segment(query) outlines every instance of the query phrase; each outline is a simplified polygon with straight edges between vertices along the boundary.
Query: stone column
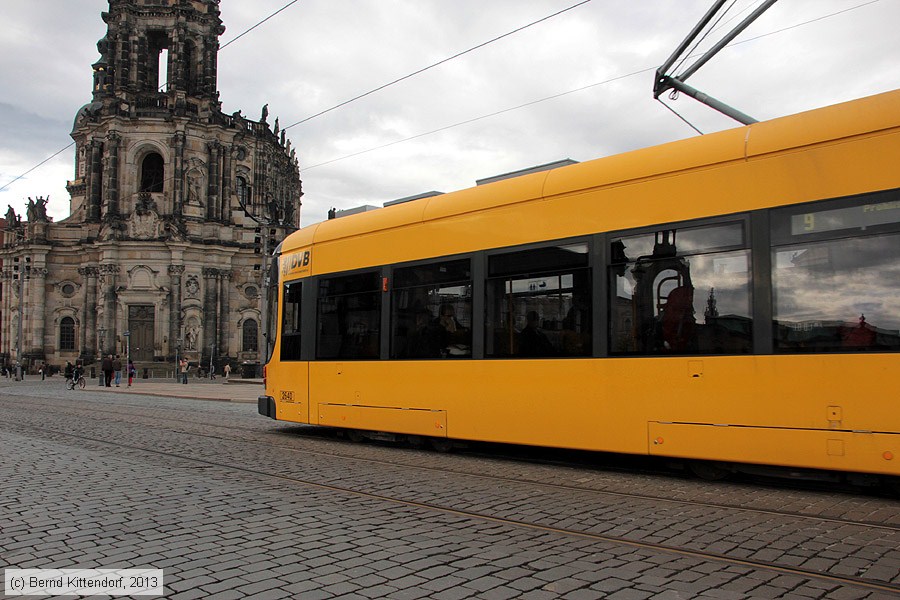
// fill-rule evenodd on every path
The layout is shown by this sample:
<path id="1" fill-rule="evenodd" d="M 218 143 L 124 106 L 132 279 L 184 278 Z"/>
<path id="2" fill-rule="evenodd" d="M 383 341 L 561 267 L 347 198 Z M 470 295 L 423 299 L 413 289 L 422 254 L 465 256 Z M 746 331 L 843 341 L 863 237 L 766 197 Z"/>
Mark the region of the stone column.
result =
<path id="1" fill-rule="evenodd" d="M 96 266 L 82 267 L 78 271 L 82 276 L 84 284 L 84 296 L 81 335 L 81 358 L 93 360 L 97 355 L 98 348 L 96 347 L 97 335 L 97 287 L 99 271 Z"/>
<path id="2" fill-rule="evenodd" d="M 182 296 L 181 287 L 182 277 L 185 270 L 184 265 L 170 265 L 168 269 L 171 291 L 169 313 L 170 311 L 169 328 L 169 352 L 174 358 L 174 350 L 178 342 L 182 329 L 182 316 L 181 312 Z M 182 339 L 182 348 L 184 348 L 183 343 Z"/>
<path id="3" fill-rule="evenodd" d="M 102 169 L 102 143 L 95 139 L 90 141 L 90 160 L 88 170 L 88 184 L 86 188 L 87 196 L 86 198 L 87 222 L 99 222 L 101 215 Z"/>
<path id="4" fill-rule="evenodd" d="M 220 172 L 219 168 L 220 162 L 221 146 L 218 141 L 212 141 L 207 144 L 208 150 L 208 183 L 206 213 L 207 219 L 214 219 L 218 218 L 217 214 L 219 193 L 219 182 Z"/>
<path id="5" fill-rule="evenodd" d="M 13 286 L 13 282 L 12 278 L 8 272 L 4 271 L 1 276 L 3 289 L 2 300 L 2 324 L 0 326 L 0 331 L 2 331 L 2 345 L 0 345 L 0 352 L 7 354 L 11 352 L 10 340 L 12 339 L 11 322 L 11 301 Z"/>
<path id="6" fill-rule="evenodd" d="M 219 334 L 218 355 L 222 357 L 230 356 L 229 342 L 232 322 L 230 314 L 230 283 L 232 275 L 231 271 L 222 271 L 220 274 L 220 315 L 218 320 L 219 324 Z"/>
<path id="7" fill-rule="evenodd" d="M 106 183 L 106 189 L 105 214 L 109 217 L 119 215 L 119 150 L 121 138 L 116 132 L 110 132 L 107 137 L 107 161 L 105 177 Z"/>
<path id="8" fill-rule="evenodd" d="M 117 265 L 110 264 L 100 265 L 101 281 L 104 285 L 103 298 L 104 311 L 103 320 L 103 326 L 105 333 L 102 350 L 102 354 L 115 354 L 116 342 L 116 308 L 117 304 L 116 281 L 119 268 Z"/>
<path id="9" fill-rule="evenodd" d="M 231 220 L 230 202 L 233 194 L 232 183 L 233 179 L 232 170 L 232 159 L 235 151 L 234 147 L 224 148 L 223 154 L 222 185 L 221 191 L 220 216 L 223 223 L 230 224 Z"/>
<path id="10" fill-rule="evenodd" d="M 32 312 L 30 318 L 32 325 L 32 337 L 30 341 L 28 353 L 36 357 L 45 357 L 44 340 L 46 317 L 45 313 L 46 301 L 46 278 L 48 274 L 48 269 L 41 267 L 36 267 L 31 269 Z"/>
<path id="11" fill-rule="evenodd" d="M 204 364 L 208 364 L 211 347 L 217 340 L 216 332 L 217 332 L 218 278 L 219 270 L 212 268 L 203 268 L 204 288 L 203 315 L 203 333 L 202 346 L 198 349 L 203 357 Z"/>
<path id="12" fill-rule="evenodd" d="M 175 150 L 173 158 L 173 179 L 174 187 L 172 212 L 176 217 L 180 217 L 183 213 L 184 193 L 184 152 L 186 137 L 184 132 L 176 132 L 174 139 Z"/>

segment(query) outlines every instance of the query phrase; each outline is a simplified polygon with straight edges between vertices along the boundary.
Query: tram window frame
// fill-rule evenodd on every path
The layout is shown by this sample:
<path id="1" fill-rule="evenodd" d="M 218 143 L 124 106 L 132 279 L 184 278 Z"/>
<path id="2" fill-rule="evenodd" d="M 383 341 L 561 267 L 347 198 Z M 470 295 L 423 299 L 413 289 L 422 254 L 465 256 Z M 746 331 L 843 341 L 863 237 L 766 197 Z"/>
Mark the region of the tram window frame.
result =
<path id="1" fill-rule="evenodd" d="M 389 355 L 392 360 L 413 360 L 455 358 L 472 358 L 473 340 L 473 311 L 475 286 L 472 255 L 454 255 L 392 266 L 390 351 Z M 437 302 L 431 301 L 434 293 L 444 296 L 443 300 Z M 440 314 L 446 310 L 448 315 Z M 446 290 L 442 295 L 439 290 Z"/>
<path id="2" fill-rule="evenodd" d="M 634 357 L 690 355 L 741 355 L 754 353 L 754 318 L 755 314 L 753 244 L 751 237 L 750 213 L 735 213 L 716 217 L 643 226 L 638 228 L 608 232 L 605 237 L 607 260 L 605 276 L 607 288 L 606 337 L 609 357 Z M 740 283 L 747 305 L 742 307 L 745 314 L 736 314 L 737 321 L 732 324 L 735 331 L 702 331 L 714 334 L 703 340 L 696 329 L 697 288 L 691 280 L 690 288 L 675 298 L 683 297 L 681 312 L 685 316 L 680 321 L 691 325 L 687 330 L 680 325 L 664 324 L 662 296 L 655 301 L 656 291 L 648 304 L 652 314 L 647 324 L 634 322 L 634 305 L 631 310 L 632 321 L 623 317 L 616 308 L 620 297 L 634 303 L 634 297 L 619 296 L 619 278 L 623 278 L 642 258 L 650 265 L 658 261 L 678 259 L 685 263 L 690 275 L 690 259 L 695 257 L 707 260 L 721 258 L 721 263 L 738 265 L 738 273 L 746 273 L 744 281 Z M 740 238 L 731 243 L 715 243 L 685 250 L 678 249 L 679 235 L 732 225 L 740 227 Z M 625 255 L 625 250 L 615 245 L 626 240 L 654 236 L 654 245 L 662 243 L 659 256 L 655 260 L 652 254 L 630 257 Z M 672 230 L 676 231 L 673 249 L 667 249 L 668 239 L 657 237 Z M 659 271 L 653 281 L 669 269 L 678 275 L 678 270 L 673 268 Z M 670 332 L 670 341 L 663 332 L 663 326 Z M 632 349 L 622 349 L 623 343 L 632 345 Z M 707 311 L 712 301 L 707 295 Z"/>
<path id="3" fill-rule="evenodd" d="M 264 282 L 266 286 L 266 322 L 258 322 L 257 327 L 264 327 L 262 339 L 264 346 L 261 357 L 266 365 L 273 359 L 278 331 L 278 317 L 277 313 L 279 302 L 279 276 L 281 260 L 281 243 L 275 249 L 269 264 L 269 269 Z"/>
<path id="4" fill-rule="evenodd" d="M 380 269 L 367 269 L 357 271 L 337 273 L 320 276 L 316 284 L 316 341 L 315 354 L 316 360 L 377 360 L 381 357 L 382 307 L 382 275 Z M 366 313 L 357 316 L 369 322 L 358 321 L 350 326 L 360 329 L 352 332 L 347 326 L 346 319 L 349 312 Z M 333 283 L 346 287 L 338 291 L 325 289 Z M 325 330 L 333 324 L 338 328 L 329 333 Z M 351 305 L 359 301 L 363 302 L 355 306 Z M 326 343 L 330 343 L 331 347 L 326 349 Z M 366 298 L 370 304 L 365 306 Z M 327 307 L 332 309 L 325 313 Z"/>
<path id="5" fill-rule="evenodd" d="M 594 259 L 594 236 L 581 236 L 493 250 L 486 253 L 484 344 L 484 357 L 489 359 L 588 358 L 592 356 L 594 346 L 592 322 L 595 312 L 593 273 Z M 557 312 L 556 318 L 546 318 L 528 299 L 559 295 L 559 308 L 569 305 L 563 317 Z M 536 289 L 516 290 L 514 283 L 531 279 L 546 284 L 550 278 L 557 278 L 556 287 L 545 291 Z M 582 258 L 566 261 L 554 261 L 548 250 L 582 246 L 584 251 L 571 254 Z M 502 307 L 503 298 L 511 299 L 518 298 L 524 301 L 524 314 L 521 307 L 504 311 Z"/>
<path id="6" fill-rule="evenodd" d="M 900 239 L 900 188 L 775 208 L 770 211 L 771 234 L 772 324 L 774 352 L 778 354 L 885 352 L 900 352 L 900 335 L 895 333 L 900 317 L 891 311 L 898 287 L 883 289 L 871 277 L 896 281 L 900 278 L 882 276 L 886 269 L 900 270 L 900 251 L 891 254 L 882 250 L 897 247 L 892 239 Z M 873 219 L 865 219 L 865 207 L 874 207 L 881 204 L 889 205 L 882 209 L 872 209 Z M 805 313 L 803 321 L 793 321 L 788 312 Z M 886 261 L 878 268 L 871 263 L 873 256 Z M 896 218 L 892 222 L 879 216 L 882 211 Z M 864 261 L 854 263 L 855 256 L 865 256 Z M 794 261 L 805 254 L 810 256 L 804 261 Z M 815 302 L 826 295 L 828 302 Z M 875 293 L 870 295 L 863 291 L 867 287 Z M 840 226 L 842 218 L 846 219 L 846 226 Z M 832 221 L 821 225 L 823 219 Z"/>
<path id="7" fill-rule="evenodd" d="M 280 361 L 301 361 L 301 344 L 303 337 L 302 300 L 304 279 L 299 280 L 287 281 L 283 284 L 282 305 L 282 324 L 280 338 L 281 347 L 280 354 Z"/>

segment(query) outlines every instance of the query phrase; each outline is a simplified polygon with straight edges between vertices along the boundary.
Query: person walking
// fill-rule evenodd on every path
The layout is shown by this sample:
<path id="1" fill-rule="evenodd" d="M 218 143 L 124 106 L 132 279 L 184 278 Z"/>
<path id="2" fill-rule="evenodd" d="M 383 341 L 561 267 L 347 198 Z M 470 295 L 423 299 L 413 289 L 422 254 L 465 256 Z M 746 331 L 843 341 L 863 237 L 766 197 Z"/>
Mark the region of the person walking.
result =
<path id="1" fill-rule="evenodd" d="M 129 359 L 127 367 L 128 387 L 132 386 L 133 379 L 136 375 L 136 370 L 132 359 Z"/>
<path id="2" fill-rule="evenodd" d="M 116 354 L 113 363 L 113 368 L 115 376 L 115 386 L 120 388 L 120 383 L 122 379 L 122 363 L 120 355 Z"/>
<path id="3" fill-rule="evenodd" d="M 231 368 L 230 363 L 226 363 L 223 370 L 224 374 L 224 379 L 227 381 L 229 377 L 231 370 Z"/>
<path id="4" fill-rule="evenodd" d="M 182 384 L 188 384 L 188 377 L 189 363 L 186 359 L 182 359 L 179 366 L 182 379 Z"/>
<path id="5" fill-rule="evenodd" d="M 101 361 L 101 371 L 103 372 L 105 384 L 106 387 L 111 387 L 111 381 L 112 383 L 114 369 L 113 368 L 113 354 L 109 354 Z"/>

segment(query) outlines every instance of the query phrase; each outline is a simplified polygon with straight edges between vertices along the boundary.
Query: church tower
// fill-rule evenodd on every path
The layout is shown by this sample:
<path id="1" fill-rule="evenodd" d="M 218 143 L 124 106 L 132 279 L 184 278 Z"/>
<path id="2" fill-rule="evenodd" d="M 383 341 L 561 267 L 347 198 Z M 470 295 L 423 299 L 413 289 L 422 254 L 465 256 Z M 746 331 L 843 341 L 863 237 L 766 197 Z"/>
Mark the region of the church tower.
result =
<path id="1" fill-rule="evenodd" d="M 270 127 L 266 105 L 258 121 L 222 112 L 217 85 L 219 38 L 224 31 L 218 0 L 109 0 L 109 10 L 101 14 L 108 32 L 97 44 L 100 57 L 93 65 L 92 100 L 77 112 L 71 134 L 76 144 L 74 179 L 68 182 L 71 215 L 58 223 L 48 222 L 41 198 L 30 203 L 26 221 L 13 214 L 13 230 L 1 255 L 5 264 L 29 265 L 21 284 L 4 285 L 1 360 L 26 359 L 64 365 L 67 360 L 91 362 L 103 354 L 129 354 L 138 362 L 161 370 L 179 355 L 203 366 L 262 362 L 260 289 L 263 271 L 262 237 L 271 248 L 299 226 L 302 191 L 297 158 L 277 120 Z"/>

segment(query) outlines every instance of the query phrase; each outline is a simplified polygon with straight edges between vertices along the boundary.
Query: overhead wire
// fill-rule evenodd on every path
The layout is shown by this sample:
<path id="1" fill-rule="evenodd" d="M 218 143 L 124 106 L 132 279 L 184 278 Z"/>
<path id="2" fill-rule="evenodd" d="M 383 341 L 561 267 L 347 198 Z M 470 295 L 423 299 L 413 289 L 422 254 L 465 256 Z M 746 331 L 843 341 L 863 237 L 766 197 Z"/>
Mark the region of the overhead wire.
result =
<path id="1" fill-rule="evenodd" d="M 409 141 L 503 114 L 538 104 L 554 99 L 644 73 L 655 71 L 656 67 L 648 67 L 619 76 L 528 102 L 512 107 L 469 119 L 385 144 L 325 161 L 303 168 L 303 171 L 323 166 Z M 868 1 L 848 8 L 750 38 L 728 44 L 728 48 L 753 41 L 849 12 L 878 2 L 881 0 L 868 0 Z M 1 192 L 10 185 L 72 146 L 74 142 L 68 145 L 8 183 L 0 187 Z M 267 17 L 243 33 L 250 31 L 299 0 L 292 0 L 286 6 Z M 564 12 L 585 3 L 591 0 L 586 0 L 559 12 Z M 290 127 L 306 121 L 316 116 L 314 115 L 289 126 Z M 323 112 L 327 112 L 352 101 L 352 99 Z M 394 81 L 380 88 L 370 91 L 367 95 L 394 83 Z M 229 42 L 229 44 L 237 40 L 242 34 Z M 541 19 L 546 20 L 558 13 Z M 449 60 L 454 57 L 450 57 L 442 62 Z M 476 46 L 466 52 L 476 49 Z M 426 67 L 424 70 L 432 67 Z M 671 107 L 665 106 L 671 110 Z"/>
<path id="2" fill-rule="evenodd" d="M 269 20 L 300 0 L 291 0 L 287 4 L 255 24 L 231 40 L 220 46 L 219 50 L 222 50 Z"/>
<path id="3" fill-rule="evenodd" d="M 582 87 L 532 101 L 473 118 L 399 140 L 344 156 L 319 163 L 301 169 L 304 171 L 363 154 L 451 129 L 457 127 L 518 110 L 588 89 L 644 73 L 653 72 L 656 67 L 650 67 L 591 84 Z"/>
<path id="4" fill-rule="evenodd" d="M 715 22 L 706 28 L 706 30 L 700 38 L 696 40 L 692 47 L 687 51 L 677 65 L 672 69 L 672 73 L 678 71 L 689 58 L 693 56 L 699 46 L 713 31 L 717 30 L 718 25 L 735 4 L 736 0 L 732 0 L 731 4 L 719 15 Z"/>
<path id="5" fill-rule="evenodd" d="M 60 154 L 75 145 L 73 141 L 32 167 L 26 171 L 0 187 L 0 193 L 14 183 L 22 179 Z M 285 5 L 258 22 L 221 46 L 220 45 L 219 51 L 233 43 L 299 1 L 300 0 L 292 0 Z M 160 89 L 166 85 L 166 82 Z"/>
<path id="6" fill-rule="evenodd" d="M 566 8 L 544 17 L 496 37 L 422 68 L 365 92 L 324 110 L 302 119 L 283 128 L 288 129 L 309 121 L 365 97 L 436 67 L 500 40 L 522 31 L 528 28 L 562 14 L 587 3 L 592 0 L 584 0 Z"/>
<path id="7" fill-rule="evenodd" d="M 398 140 L 328 160 L 304 167 L 300 170 L 305 171 L 385 148 L 431 135 L 492 117 L 511 112 L 575 93 L 648 72 L 655 72 L 657 66 L 653 66 L 633 71 L 629 73 L 577 88 L 535 100 L 480 116 L 472 118 Z M 816 22 L 876 3 L 881 0 L 870 0 L 858 5 L 753 37 L 730 43 L 725 48 L 729 48 L 787 31 L 805 25 Z M 703 134 L 692 125 L 688 123 L 697 132 Z M 677 116 L 683 119 L 676 111 Z M 663 103 L 669 109 L 675 111 Z"/>

